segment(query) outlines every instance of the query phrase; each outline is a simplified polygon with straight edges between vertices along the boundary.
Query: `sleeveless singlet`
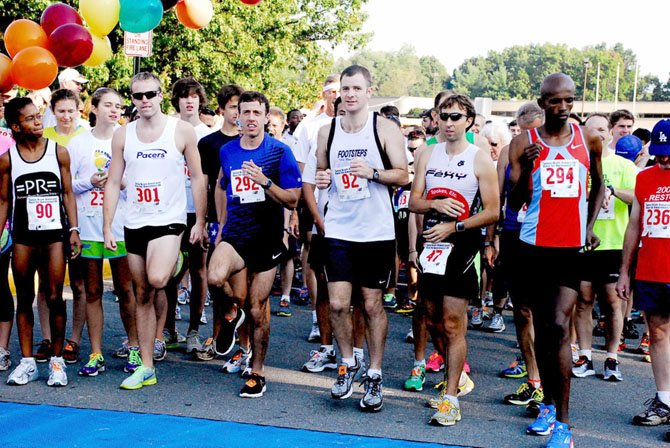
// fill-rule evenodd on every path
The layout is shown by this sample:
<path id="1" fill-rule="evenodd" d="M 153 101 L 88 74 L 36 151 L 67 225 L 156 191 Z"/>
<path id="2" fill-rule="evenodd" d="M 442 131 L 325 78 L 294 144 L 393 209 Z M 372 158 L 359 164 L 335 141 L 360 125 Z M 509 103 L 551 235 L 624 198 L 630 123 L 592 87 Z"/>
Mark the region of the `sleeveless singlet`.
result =
<path id="1" fill-rule="evenodd" d="M 59 162 L 57 156 L 57 143 L 52 140 L 47 140 L 44 153 L 39 160 L 28 162 L 22 158 L 16 145 L 10 146 L 11 175 L 13 190 L 13 237 L 17 240 L 25 240 L 34 232 L 43 232 L 54 231 L 62 235 L 64 227 L 64 214 L 62 204 L 62 187 Z"/>
<path id="2" fill-rule="evenodd" d="M 126 169 L 128 197 L 125 218 L 125 227 L 135 229 L 147 226 L 162 226 L 172 224 L 186 224 L 186 193 L 183 155 L 177 148 L 175 142 L 175 132 L 179 119 L 172 117 L 167 117 L 166 125 L 161 135 L 155 142 L 143 143 L 137 138 L 137 121 L 127 124 L 124 157 Z"/>
<path id="3" fill-rule="evenodd" d="M 542 148 L 540 155 L 534 162 L 530 182 L 532 193 L 525 219 L 521 227 L 520 239 L 528 244 L 542 247 L 575 248 L 583 246 L 585 242 L 588 200 L 587 186 L 589 181 L 590 155 L 580 127 L 571 123 L 572 136 L 567 145 L 550 147 L 541 138 L 536 129 L 529 130 L 529 142 L 540 144 Z"/>
<path id="4" fill-rule="evenodd" d="M 446 151 L 446 143 L 438 143 L 433 149 L 426 167 L 425 181 L 426 199 L 452 198 L 457 200 L 464 206 L 465 210 L 456 220 L 463 220 L 476 213 L 480 207 L 479 190 L 479 183 L 474 171 L 475 156 L 479 150 L 477 146 L 470 144 L 460 153 L 450 157 Z M 455 221 L 456 219 L 434 211 L 425 214 L 424 229 L 428 229 L 436 224 L 444 222 Z"/>
<path id="5" fill-rule="evenodd" d="M 335 118 L 332 142 L 329 154 L 329 163 L 331 171 L 331 185 L 328 191 L 328 205 L 325 212 L 325 237 L 354 242 L 390 241 L 395 239 L 394 218 L 391 194 L 388 186 L 351 175 L 349 169 L 351 161 L 357 158 L 362 158 L 373 168 L 380 170 L 385 168 L 378 139 L 376 135 L 374 113 L 370 111 L 365 127 L 356 133 L 347 133 L 342 130 L 340 117 Z"/>
<path id="6" fill-rule="evenodd" d="M 639 280 L 666 283 L 670 283 L 670 258 L 667 254 L 670 250 L 670 171 L 655 165 L 641 171 L 637 176 L 635 191 L 635 196 L 640 206 L 640 246 L 635 276 Z"/>

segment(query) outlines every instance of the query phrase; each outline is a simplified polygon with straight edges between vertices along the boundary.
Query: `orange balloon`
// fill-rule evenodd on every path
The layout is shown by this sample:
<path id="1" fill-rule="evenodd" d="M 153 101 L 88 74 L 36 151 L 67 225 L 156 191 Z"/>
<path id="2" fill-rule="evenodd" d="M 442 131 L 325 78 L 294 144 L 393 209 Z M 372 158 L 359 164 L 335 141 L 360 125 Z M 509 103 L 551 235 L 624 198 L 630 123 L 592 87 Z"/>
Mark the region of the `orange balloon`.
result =
<path id="1" fill-rule="evenodd" d="M 21 87 L 30 90 L 38 90 L 50 86 L 56 78 L 58 71 L 58 65 L 56 59 L 50 51 L 40 47 L 31 47 L 21 50 L 14 58 L 11 73 L 14 82 Z"/>
<path id="2" fill-rule="evenodd" d="M 211 0 L 182 0 L 176 4 L 175 12 L 179 21 L 186 27 L 192 29 L 201 29 L 207 26 L 213 18 L 213 6 Z"/>
<path id="3" fill-rule="evenodd" d="M 4 37 L 5 42 L 5 46 L 9 54 L 12 58 L 23 49 L 30 47 L 47 47 L 47 35 L 40 25 L 30 20 L 24 19 L 14 20 L 6 29 Z"/>
<path id="4" fill-rule="evenodd" d="M 0 93 L 4 93 L 12 89 L 14 85 L 13 79 L 11 75 L 11 71 L 13 63 L 11 59 L 7 56 L 3 54 L 0 54 Z"/>

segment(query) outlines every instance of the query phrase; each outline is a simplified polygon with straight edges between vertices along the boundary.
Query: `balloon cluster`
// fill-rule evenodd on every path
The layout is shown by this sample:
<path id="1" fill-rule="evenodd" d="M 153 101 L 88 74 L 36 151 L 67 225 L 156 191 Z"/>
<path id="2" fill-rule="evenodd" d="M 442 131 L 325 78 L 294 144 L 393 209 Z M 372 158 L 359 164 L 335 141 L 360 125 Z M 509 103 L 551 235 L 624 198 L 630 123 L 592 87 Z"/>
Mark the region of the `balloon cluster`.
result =
<path id="1" fill-rule="evenodd" d="M 211 0 L 79 0 L 79 12 L 65 3 L 54 3 L 44 10 L 39 24 L 28 19 L 19 19 L 11 22 L 5 31 L 4 38 L 5 47 L 10 57 L 0 53 L 0 94 L 10 90 L 16 85 L 31 90 L 37 90 L 48 86 L 57 78 L 58 66 L 73 67 L 81 65 L 92 67 L 100 65 L 112 57 L 112 50 L 108 35 L 119 23 L 123 30 L 135 33 L 151 31 L 159 24 L 165 11 L 174 7 L 177 18 L 186 28 L 199 29 L 206 27 L 212 19 L 214 11 Z M 245 5 L 258 5 L 262 0 L 241 0 Z"/>

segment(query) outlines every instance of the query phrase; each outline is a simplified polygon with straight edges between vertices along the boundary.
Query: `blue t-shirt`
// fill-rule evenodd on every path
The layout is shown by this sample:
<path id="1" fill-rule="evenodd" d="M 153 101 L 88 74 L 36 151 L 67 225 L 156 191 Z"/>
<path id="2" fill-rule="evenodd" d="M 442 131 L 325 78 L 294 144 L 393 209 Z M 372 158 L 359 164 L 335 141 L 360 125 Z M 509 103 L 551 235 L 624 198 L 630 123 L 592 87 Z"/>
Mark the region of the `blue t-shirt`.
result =
<path id="1" fill-rule="evenodd" d="M 263 170 L 263 174 L 282 189 L 300 188 L 302 185 L 300 169 L 290 148 L 285 144 L 266 133 L 258 148 L 251 150 L 241 148 L 239 139 L 229 142 L 220 148 L 220 161 L 222 170 L 221 187 L 226 189 L 227 199 L 227 217 L 225 225 L 222 231 L 222 238 L 244 243 L 254 240 L 254 244 L 270 241 L 274 242 L 282 240 L 284 224 L 283 207 L 272 199 L 266 193 L 264 201 L 242 204 L 238 196 L 233 196 L 231 181 L 231 171 L 241 169 L 244 161 L 252 161 Z"/>
<path id="2" fill-rule="evenodd" d="M 513 211 L 509 206 L 509 200 L 511 193 L 511 186 L 510 177 L 511 165 L 508 165 L 505 172 L 505 179 L 504 183 L 506 203 L 505 207 L 504 218 L 502 226 L 504 230 L 511 231 L 520 231 L 521 227 L 521 223 L 518 220 L 518 211 Z"/>

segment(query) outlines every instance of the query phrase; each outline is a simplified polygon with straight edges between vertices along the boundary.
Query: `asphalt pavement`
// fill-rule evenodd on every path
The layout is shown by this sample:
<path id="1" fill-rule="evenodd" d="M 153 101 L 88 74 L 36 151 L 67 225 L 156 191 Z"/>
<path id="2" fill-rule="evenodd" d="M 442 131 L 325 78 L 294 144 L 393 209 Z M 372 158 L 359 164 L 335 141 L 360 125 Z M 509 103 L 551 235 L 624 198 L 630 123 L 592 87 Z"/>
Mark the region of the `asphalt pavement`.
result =
<path id="1" fill-rule="evenodd" d="M 442 379 L 443 373 L 429 373 L 423 392 L 413 393 L 403 391 L 402 386 L 411 369 L 413 358 L 412 345 L 403 342 L 412 322 L 406 317 L 389 311 L 389 329 L 383 373 L 385 402 L 381 412 L 374 414 L 362 413 L 357 406 L 363 392 L 358 385 L 352 397 L 341 401 L 331 400 L 329 391 L 336 375 L 334 371 L 313 374 L 299 371 L 311 351 L 319 345 L 305 341 L 311 327 L 311 308 L 292 305 L 293 317 L 277 317 L 278 298 L 272 298 L 271 337 L 266 372 L 268 382 L 266 394 L 258 400 L 237 397 L 244 381 L 238 376 L 218 372 L 224 361 L 198 362 L 180 351 L 170 352 L 165 360 L 157 364 L 158 385 L 135 391 L 120 390 L 119 385 L 126 376 L 122 370 L 124 361 L 112 358 L 111 353 L 122 341 L 124 334 L 113 295 L 108 290 L 104 297 L 105 319 L 104 342 L 107 371 L 93 378 L 78 377 L 76 373 L 81 364 L 68 367 L 69 386 L 62 388 L 46 387 L 47 364 L 39 364 L 41 379 L 25 386 L 5 386 L 7 372 L 0 372 L 0 401 L 181 416 L 280 427 L 478 447 L 543 447 L 549 438 L 525 435 L 525 428 L 531 421 L 524 408 L 502 404 L 502 397 L 516 389 L 522 380 L 501 379 L 497 373 L 515 359 L 517 352 L 511 313 L 505 314 L 506 330 L 500 335 L 468 330 L 469 361 L 476 386 L 473 392 L 461 399 L 462 421 L 451 428 L 429 426 L 427 422 L 434 411 L 425 406 L 425 400 L 438 392 L 432 386 Z M 624 379 L 621 383 L 606 382 L 598 377 L 573 380 L 571 408 L 576 447 L 658 447 L 668 426 L 646 428 L 631 425 L 632 416 L 645 408 L 644 402 L 655 394 L 651 365 L 641 361 L 641 356 L 629 351 L 619 355 Z M 594 338 L 594 364 L 600 375 L 604 361 L 603 338 Z M 14 330 L 10 346 L 14 365 L 20 361 L 17 337 Z M 188 306 L 182 306 L 184 320 L 176 322 L 181 333 L 186 333 Z M 82 342 L 82 363 L 90 350 L 86 330 Z M 206 308 L 210 324 L 201 327 L 201 334 L 206 337 L 211 331 L 211 308 Z M 198 446 L 198 441 L 185 438 L 183 446 Z M 629 341 L 629 347 L 636 348 L 639 341 Z M 34 340 L 39 343 L 39 328 Z"/>

